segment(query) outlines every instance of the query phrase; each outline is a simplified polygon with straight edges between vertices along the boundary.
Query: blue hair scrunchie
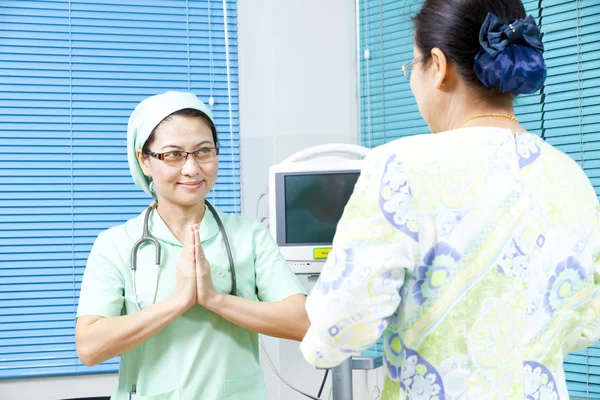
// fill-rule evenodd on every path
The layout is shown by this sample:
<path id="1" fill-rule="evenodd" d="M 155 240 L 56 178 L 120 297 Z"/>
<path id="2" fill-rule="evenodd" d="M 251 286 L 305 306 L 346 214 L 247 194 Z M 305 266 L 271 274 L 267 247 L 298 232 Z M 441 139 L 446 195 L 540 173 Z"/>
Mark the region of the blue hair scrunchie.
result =
<path id="1" fill-rule="evenodd" d="M 480 30 L 479 41 L 482 48 L 475 57 L 474 70 L 480 81 L 488 88 L 495 88 L 503 93 L 512 92 L 518 94 L 527 94 L 537 92 L 542 86 L 548 74 L 542 52 L 544 48 L 540 37 L 540 33 L 535 21 L 531 15 L 523 20 L 516 20 L 511 23 L 507 24 L 489 12 Z"/>

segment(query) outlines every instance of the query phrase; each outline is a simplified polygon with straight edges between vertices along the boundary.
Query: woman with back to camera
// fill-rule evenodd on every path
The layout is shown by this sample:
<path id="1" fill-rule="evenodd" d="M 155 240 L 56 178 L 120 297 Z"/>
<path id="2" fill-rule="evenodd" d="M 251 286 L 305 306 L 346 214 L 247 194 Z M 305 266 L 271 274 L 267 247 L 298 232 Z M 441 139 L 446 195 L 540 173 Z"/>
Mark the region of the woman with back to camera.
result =
<path id="1" fill-rule="evenodd" d="M 569 399 L 562 363 L 568 353 L 595 343 L 600 335 L 600 298 L 597 285 L 600 250 L 600 225 L 597 196 L 586 175 L 574 161 L 522 127 L 514 115 L 513 101 L 517 95 L 539 91 L 546 77 L 540 34 L 533 18 L 526 15 L 521 0 L 426 0 L 415 18 L 414 59 L 401 69 L 409 80 L 421 113 L 434 134 L 403 138 L 373 150 L 365 160 L 362 173 L 337 229 L 332 252 L 306 304 L 311 326 L 300 348 L 309 363 L 328 368 L 344 361 L 351 351 L 365 349 L 383 335 L 386 376 L 383 399 Z"/>

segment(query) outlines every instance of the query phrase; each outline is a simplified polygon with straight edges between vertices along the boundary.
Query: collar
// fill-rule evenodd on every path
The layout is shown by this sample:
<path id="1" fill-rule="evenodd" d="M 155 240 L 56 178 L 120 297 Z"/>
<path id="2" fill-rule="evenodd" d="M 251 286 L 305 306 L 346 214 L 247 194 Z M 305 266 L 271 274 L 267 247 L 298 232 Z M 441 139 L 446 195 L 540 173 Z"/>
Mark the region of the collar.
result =
<path id="1" fill-rule="evenodd" d="M 155 209 L 152 209 L 149 219 L 149 234 L 160 241 L 176 246 L 182 247 L 183 245 L 173 234 Z M 203 218 L 200 225 L 200 234 L 201 242 L 204 243 L 218 234 L 219 230 L 215 217 L 205 205 L 205 210 Z M 142 230 L 143 228 L 143 223 L 146 210 L 144 210 L 139 217 L 139 225 Z"/>

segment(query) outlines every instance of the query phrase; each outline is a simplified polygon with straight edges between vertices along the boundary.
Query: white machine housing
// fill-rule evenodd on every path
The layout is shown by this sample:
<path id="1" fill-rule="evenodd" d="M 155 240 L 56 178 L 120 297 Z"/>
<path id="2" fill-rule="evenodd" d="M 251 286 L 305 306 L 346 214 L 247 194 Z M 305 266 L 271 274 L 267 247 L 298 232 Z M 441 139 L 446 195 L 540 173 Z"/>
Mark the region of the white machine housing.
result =
<path id="1" fill-rule="evenodd" d="M 282 216 L 280 208 L 286 206 L 277 195 L 278 189 L 280 198 L 282 179 L 276 179 L 287 174 L 340 173 L 353 171 L 358 172 L 362 167 L 362 159 L 370 150 L 360 146 L 345 144 L 329 144 L 313 147 L 297 152 L 279 164 L 271 167 L 269 171 L 269 222 L 271 234 L 277 242 L 278 228 L 283 226 L 278 219 Z M 308 393 L 315 394 L 322 381 L 324 372 L 306 363 L 299 349 L 298 342 L 261 335 L 266 350 L 271 356 L 273 364 L 289 383 Z M 300 282 L 309 294 L 312 290 L 319 276 L 325 260 L 314 260 L 313 253 L 315 247 L 329 247 L 321 245 L 284 245 L 279 247 Z M 261 355 L 266 384 L 269 390 L 269 399 L 302 400 L 306 398 L 280 382 Z M 384 374 L 378 374 L 372 371 L 355 371 L 354 374 L 364 374 L 364 379 L 354 379 L 354 392 L 358 398 L 368 398 L 365 381 L 376 379 L 378 385 L 382 385 L 378 378 L 383 379 Z M 324 393 L 328 393 L 331 383 L 330 378 L 324 387 Z"/>
<path id="2" fill-rule="evenodd" d="M 300 244 L 288 243 L 286 239 L 285 191 L 285 177 L 295 175 L 345 174 L 343 173 L 359 174 L 361 170 L 363 161 L 359 159 L 368 153 L 369 149 L 360 146 L 341 144 L 333 144 L 313 147 L 302 151 L 288 158 L 278 165 L 270 167 L 269 174 L 269 217 L 270 231 L 285 259 L 296 274 L 316 274 L 320 273 L 326 259 L 326 254 L 331 247 L 331 243 L 306 243 Z"/>

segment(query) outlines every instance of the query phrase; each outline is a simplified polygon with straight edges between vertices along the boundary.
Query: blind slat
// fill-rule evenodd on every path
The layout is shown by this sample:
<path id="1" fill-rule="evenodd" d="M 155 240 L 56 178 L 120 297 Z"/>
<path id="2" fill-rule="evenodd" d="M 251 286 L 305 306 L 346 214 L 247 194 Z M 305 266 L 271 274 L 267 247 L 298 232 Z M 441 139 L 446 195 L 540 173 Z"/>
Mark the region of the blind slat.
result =
<path id="1" fill-rule="evenodd" d="M 221 2 L 196 1 L 192 2 L 153 0 L 144 2 L 107 0 L 102 1 L 12 1 L 0 6 L 0 144 L 0 378 L 31 377 L 117 371 L 118 358 L 92 368 L 84 367 L 77 359 L 73 335 L 75 311 L 88 253 L 99 232 L 138 215 L 149 203 L 148 197 L 133 185 L 125 156 L 127 121 L 133 109 L 143 98 L 168 90 L 191 90 L 207 103 L 211 95 L 215 101 L 213 112 L 221 146 L 218 182 L 208 198 L 224 212 L 240 213 L 237 33 L 236 1 L 228 0 L 226 24 Z M 226 59 L 225 28 L 227 28 L 230 59 Z"/>

